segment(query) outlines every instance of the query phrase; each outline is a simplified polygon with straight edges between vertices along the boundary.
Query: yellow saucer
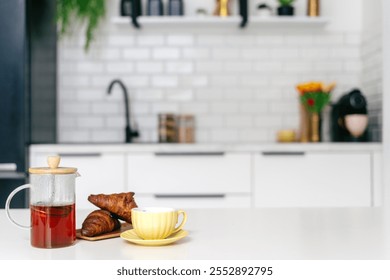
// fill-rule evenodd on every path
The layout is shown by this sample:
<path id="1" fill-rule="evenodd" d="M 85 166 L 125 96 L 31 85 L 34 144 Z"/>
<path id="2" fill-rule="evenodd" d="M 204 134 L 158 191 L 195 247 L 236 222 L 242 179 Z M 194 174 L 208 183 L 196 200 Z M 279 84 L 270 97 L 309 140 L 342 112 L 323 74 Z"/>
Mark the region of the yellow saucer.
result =
<path id="1" fill-rule="evenodd" d="M 150 246 L 158 246 L 167 245 L 177 241 L 187 236 L 188 232 L 184 230 L 181 230 L 174 234 L 164 239 L 149 240 L 145 240 L 141 238 L 136 234 L 134 229 L 132 229 L 121 233 L 120 237 L 130 242 L 141 245 Z"/>

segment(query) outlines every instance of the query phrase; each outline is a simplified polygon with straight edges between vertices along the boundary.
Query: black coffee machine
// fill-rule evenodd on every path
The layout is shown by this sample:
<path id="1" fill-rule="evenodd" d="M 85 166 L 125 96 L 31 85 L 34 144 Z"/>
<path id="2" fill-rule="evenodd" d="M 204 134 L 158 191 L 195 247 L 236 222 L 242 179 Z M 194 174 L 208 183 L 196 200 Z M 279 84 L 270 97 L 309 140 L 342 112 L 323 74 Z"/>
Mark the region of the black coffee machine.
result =
<path id="1" fill-rule="evenodd" d="M 332 103 L 331 121 L 331 138 L 333 142 L 368 142 L 368 129 L 359 137 L 353 137 L 350 132 L 346 129 L 345 124 L 345 116 L 353 114 L 367 115 L 367 103 L 366 99 L 363 95 L 359 89 L 354 89 L 348 93 L 344 95 L 339 99 L 337 103 L 333 104 Z"/>

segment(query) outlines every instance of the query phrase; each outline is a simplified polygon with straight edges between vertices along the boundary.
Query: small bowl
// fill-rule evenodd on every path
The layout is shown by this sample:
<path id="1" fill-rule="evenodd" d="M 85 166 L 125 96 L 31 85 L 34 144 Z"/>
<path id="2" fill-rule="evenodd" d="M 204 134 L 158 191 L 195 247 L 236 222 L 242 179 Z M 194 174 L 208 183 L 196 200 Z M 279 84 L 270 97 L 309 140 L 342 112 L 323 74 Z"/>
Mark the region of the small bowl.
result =
<path id="1" fill-rule="evenodd" d="M 277 134 L 277 141 L 281 143 L 288 143 L 295 142 L 296 140 L 296 132 L 293 130 L 279 130 Z"/>

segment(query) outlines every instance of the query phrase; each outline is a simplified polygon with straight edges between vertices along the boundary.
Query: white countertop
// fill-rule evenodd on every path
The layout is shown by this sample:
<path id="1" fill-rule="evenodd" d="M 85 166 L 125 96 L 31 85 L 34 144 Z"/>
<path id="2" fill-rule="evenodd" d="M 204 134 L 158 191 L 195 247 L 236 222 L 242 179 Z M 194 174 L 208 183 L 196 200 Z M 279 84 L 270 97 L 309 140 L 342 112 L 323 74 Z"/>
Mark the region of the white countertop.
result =
<path id="1" fill-rule="evenodd" d="M 202 260 L 206 259 L 235 260 L 252 260 L 256 259 L 277 260 L 288 260 L 292 259 L 307 260 L 373 260 L 390 259 L 390 233 L 389 218 L 381 208 L 349 208 L 327 209 L 239 209 L 187 210 L 188 220 L 185 229 L 190 233 L 187 237 L 170 245 L 158 247 L 146 247 L 130 243 L 120 238 L 92 242 L 79 239 L 73 246 L 56 249 L 39 249 L 31 247 L 29 239 L 29 231 L 20 229 L 11 224 L 7 219 L 4 210 L 0 210 L 0 223 L 2 227 L 0 234 L 0 259 L 6 260 L 27 259 L 36 259 L 43 260 L 47 259 L 130 260 L 160 259 L 175 260 Z M 29 209 L 12 209 L 13 217 L 21 223 L 29 221 Z M 80 210 L 77 214 L 77 223 L 79 227 L 88 212 Z"/>
<path id="2" fill-rule="evenodd" d="M 283 151 L 324 152 L 334 152 L 341 151 L 345 152 L 368 151 L 382 151 L 382 143 L 327 143 L 283 143 L 243 144 L 203 144 L 199 143 L 193 144 L 160 144 L 156 143 L 144 144 L 105 143 L 103 144 L 95 143 L 39 144 L 30 145 L 30 152 L 51 152 L 55 151 L 61 153 L 77 153 L 100 152 L 253 152 L 274 151 L 278 152 Z"/>

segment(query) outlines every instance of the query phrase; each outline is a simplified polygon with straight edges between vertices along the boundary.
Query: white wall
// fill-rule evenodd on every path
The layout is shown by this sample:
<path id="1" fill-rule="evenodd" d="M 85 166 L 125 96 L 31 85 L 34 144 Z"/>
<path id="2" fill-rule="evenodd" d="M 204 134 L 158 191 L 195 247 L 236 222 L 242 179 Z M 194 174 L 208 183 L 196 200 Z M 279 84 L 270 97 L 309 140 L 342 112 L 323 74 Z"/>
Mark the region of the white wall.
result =
<path id="1" fill-rule="evenodd" d="M 382 2 L 383 10 L 382 8 L 383 26 L 383 82 L 383 145 L 384 151 L 383 155 L 384 163 L 384 171 L 383 169 L 384 179 L 385 205 L 387 208 L 387 210 L 390 214 L 390 128 L 390 100 L 388 92 L 390 91 L 390 72 L 390 17 L 387 16 L 387 12 L 390 8 L 390 1 L 384 0 Z"/>
<path id="2" fill-rule="evenodd" d="M 125 82 L 131 95 L 131 108 L 141 131 L 141 141 L 157 141 L 157 114 L 161 112 L 194 113 L 197 125 L 196 136 L 198 142 L 274 142 L 277 130 L 287 128 L 298 128 L 298 102 L 295 85 L 299 82 L 315 79 L 338 83 L 334 98 L 352 88 L 361 86 L 361 16 L 362 8 L 361 1 L 350 0 L 346 1 L 322 1 L 322 15 L 330 20 L 324 29 L 289 28 L 283 29 L 250 26 L 245 30 L 230 27 L 164 27 L 135 30 L 129 25 L 115 25 L 110 20 L 119 10 L 119 1 L 106 1 L 110 4 L 107 19 L 103 24 L 88 54 L 83 53 L 83 32 L 75 32 L 73 37 L 64 38 L 59 45 L 59 141 L 64 142 L 83 142 L 124 141 L 124 107 L 121 93 L 117 88 L 112 96 L 107 96 L 106 89 L 111 79 L 120 78 Z M 304 15 L 306 0 L 297 0 L 297 15 Z"/>
<path id="3" fill-rule="evenodd" d="M 370 130 L 371 138 L 375 141 L 382 141 L 382 105 L 383 97 L 382 90 L 383 64 L 382 41 L 382 25 L 382 0 L 363 1 L 363 8 L 362 43 L 361 51 L 362 59 L 362 74 L 361 72 L 362 89 L 364 93 L 368 98 L 369 103 L 368 103 L 370 118 Z"/>

